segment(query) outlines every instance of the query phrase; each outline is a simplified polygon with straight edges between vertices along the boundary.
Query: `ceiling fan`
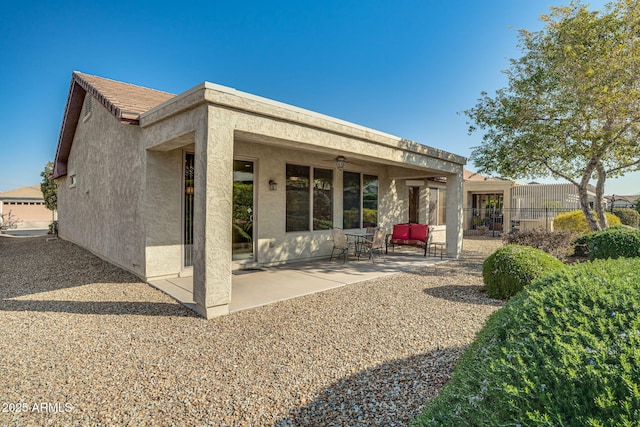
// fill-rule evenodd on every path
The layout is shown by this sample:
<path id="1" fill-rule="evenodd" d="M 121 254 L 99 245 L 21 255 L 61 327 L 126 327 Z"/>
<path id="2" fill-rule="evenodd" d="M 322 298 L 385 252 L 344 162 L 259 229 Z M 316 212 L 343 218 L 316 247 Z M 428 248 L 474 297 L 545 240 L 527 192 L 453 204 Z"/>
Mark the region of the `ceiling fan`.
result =
<path id="1" fill-rule="evenodd" d="M 326 162 L 335 162 L 337 170 L 343 170 L 345 165 L 347 164 L 351 164 L 359 166 L 363 166 L 363 164 L 351 161 L 340 155 L 333 159 L 329 160 L 323 160 Z"/>

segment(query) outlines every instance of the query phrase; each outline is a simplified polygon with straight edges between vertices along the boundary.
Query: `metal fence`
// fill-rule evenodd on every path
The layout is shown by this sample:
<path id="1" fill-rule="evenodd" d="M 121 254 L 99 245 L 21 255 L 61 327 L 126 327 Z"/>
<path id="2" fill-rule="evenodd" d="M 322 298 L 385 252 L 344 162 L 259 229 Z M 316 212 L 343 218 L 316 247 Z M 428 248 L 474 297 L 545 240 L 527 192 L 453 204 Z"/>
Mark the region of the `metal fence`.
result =
<path id="1" fill-rule="evenodd" d="M 553 219 L 558 214 L 575 210 L 576 209 L 558 208 L 486 208 L 482 209 L 463 209 L 465 233 L 469 235 L 476 234 L 480 235 L 489 234 L 496 236 L 505 232 L 516 232 L 536 229 L 553 230 Z"/>

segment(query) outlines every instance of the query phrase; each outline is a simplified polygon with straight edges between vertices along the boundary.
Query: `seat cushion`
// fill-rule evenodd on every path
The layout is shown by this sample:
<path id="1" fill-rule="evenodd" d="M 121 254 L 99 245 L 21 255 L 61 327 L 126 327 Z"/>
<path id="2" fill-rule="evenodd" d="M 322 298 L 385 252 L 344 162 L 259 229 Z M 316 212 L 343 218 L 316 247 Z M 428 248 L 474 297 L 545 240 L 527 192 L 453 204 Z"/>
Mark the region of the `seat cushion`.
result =
<path id="1" fill-rule="evenodd" d="M 425 224 L 412 224 L 410 231 L 411 231 L 410 236 L 411 240 L 418 240 L 424 242 L 426 241 L 428 233 L 428 226 Z"/>
<path id="2" fill-rule="evenodd" d="M 393 240 L 409 240 L 410 236 L 409 237 L 410 231 L 410 226 L 407 224 L 395 224 L 393 227 L 393 232 L 391 238 Z"/>

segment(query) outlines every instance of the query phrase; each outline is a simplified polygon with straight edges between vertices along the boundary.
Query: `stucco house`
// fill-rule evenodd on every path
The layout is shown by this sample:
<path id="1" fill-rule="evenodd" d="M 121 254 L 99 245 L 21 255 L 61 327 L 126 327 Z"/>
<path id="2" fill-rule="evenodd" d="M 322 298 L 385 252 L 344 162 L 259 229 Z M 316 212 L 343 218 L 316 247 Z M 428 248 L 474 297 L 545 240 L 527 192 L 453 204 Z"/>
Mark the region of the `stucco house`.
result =
<path id="1" fill-rule="evenodd" d="M 198 312 L 207 318 L 228 313 L 233 270 L 328 257 L 332 248 L 330 228 L 360 229 L 372 225 L 390 229 L 394 223 L 407 222 L 410 218 L 427 223 L 433 195 L 447 195 L 437 200 L 448 221 L 438 229 L 446 243 L 447 256 L 459 258 L 462 244 L 462 174 L 466 158 L 324 115 L 206 82 L 177 95 L 81 73 L 73 72 L 56 154 L 54 176 L 59 184 L 58 205 L 60 237 L 76 243 L 146 280 L 193 275 L 194 299 Z"/>
<path id="2" fill-rule="evenodd" d="M 604 196 L 605 201 L 607 209 L 609 210 L 617 208 L 628 208 L 635 209 L 638 199 L 640 199 L 640 195 L 618 195 L 614 194 L 610 196 L 608 195 Z"/>
<path id="3" fill-rule="evenodd" d="M 8 215 L 10 213 L 18 221 L 16 230 L 37 230 L 48 229 L 49 225 L 55 218 L 55 213 L 48 209 L 45 204 L 42 192 L 39 185 L 34 185 L 15 189 L 4 192 L 0 192 L 0 214 Z"/>
<path id="4" fill-rule="evenodd" d="M 559 213 L 567 211 L 580 209 L 579 196 L 576 186 L 570 183 L 558 183 L 540 184 L 535 182 L 525 183 L 492 177 L 486 177 L 477 173 L 465 170 L 463 188 L 464 226 L 465 232 L 475 232 L 479 227 L 486 228 L 493 232 L 525 231 L 539 228 L 548 229 L 553 229 L 553 218 Z M 595 199 L 595 190 L 594 186 L 589 186 L 588 193 L 591 204 Z"/>

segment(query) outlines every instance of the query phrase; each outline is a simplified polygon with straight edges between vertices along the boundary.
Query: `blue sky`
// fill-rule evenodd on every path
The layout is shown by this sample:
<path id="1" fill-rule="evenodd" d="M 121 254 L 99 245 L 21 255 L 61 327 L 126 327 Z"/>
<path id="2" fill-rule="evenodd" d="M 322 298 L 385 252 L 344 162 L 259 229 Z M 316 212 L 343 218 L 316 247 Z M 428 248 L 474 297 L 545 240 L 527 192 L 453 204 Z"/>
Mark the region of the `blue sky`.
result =
<path id="1" fill-rule="evenodd" d="M 517 47 L 517 29 L 540 29 L 539 15 L 548 11 L 549 2 L 528 0 L 460 1 L 454 2 L 424 0 L 314 1 L 225 1 L 181 1 L 81 2 L 55 1 L 4 2 L 0 16 L 0 72 L 0 191 L 39 183 L 43 165 L 54 157 L 71 76 L 74 70 L 179 94 L 206 80 L 346 120 L 468 157 L 472 147 L 480 144 L 481 134 L 468 135 L 465 117 L 457 113 L 474 105 L 482 90 L 492 93 L 506 83 L 501 70 L 508 68 L 508 58 L 521 56 Z M 632 194 L 640 193 L 640 173 L 607 183 L 607 193 Z M 605 0 L 591 1 L 592 8 L 601 9 Z"/>

